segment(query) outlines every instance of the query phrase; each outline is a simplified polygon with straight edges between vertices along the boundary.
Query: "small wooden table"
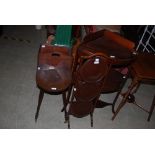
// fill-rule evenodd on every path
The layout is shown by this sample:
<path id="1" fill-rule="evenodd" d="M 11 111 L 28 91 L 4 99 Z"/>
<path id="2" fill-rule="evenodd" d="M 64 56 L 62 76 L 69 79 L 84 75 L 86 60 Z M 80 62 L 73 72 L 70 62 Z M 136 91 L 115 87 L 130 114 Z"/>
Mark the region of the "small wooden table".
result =
<path id="1" fill-rule="evenodd" d="M 132 81 L 130 85 L 128 90 L 127 91 L 124 95 L 122 100 L 112 118 L 113 121 L 120 110 L 127 102 L 132 103 L 136 105 L 145 111 L 149 113 L 148 119 L 147 119 L 149 122 L 152 115 L 155 105 L 155 95 L 152 103 L 152 104 L 149 110 L 143 108 L 141 105 L 137 104 L 135 98 L 133 94 L 136 93 L 141 83 L 154 84 L 155 84 L 155 54 L 147 53 L 139 53 L 137 57 L 137 60 L 131 65 L 130 70 L 132 78 Z"/>

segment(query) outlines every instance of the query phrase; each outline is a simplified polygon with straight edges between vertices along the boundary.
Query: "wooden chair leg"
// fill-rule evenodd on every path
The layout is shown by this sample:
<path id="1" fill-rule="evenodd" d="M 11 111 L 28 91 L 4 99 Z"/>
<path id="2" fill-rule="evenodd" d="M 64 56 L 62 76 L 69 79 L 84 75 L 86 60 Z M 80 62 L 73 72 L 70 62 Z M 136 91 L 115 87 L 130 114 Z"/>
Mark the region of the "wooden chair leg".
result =
<path id="1" fill-rule="evenodd" d="M 139 82 L 136 87 L 134 91 L 133 90 L 132 94 L 135 94 L 138 90 L 140 86 L 140 82 Z"/>
<path id="2" fill-rule="evenodd" d="M 90 114 L 91 123 L 91 127 L 93 127 L 93 113 Z"/>
<path id="3" fill-rule="evenodd" d="M 63 101 L 63 107 L 61 111 L 62 113 L 64 110 L 64 116 L 65 120 L 64 123 L 68 123 L 68 129 L 70 129 L 70 124 L 69 115 L 66 110 L 66 109 L 68 102 L 68 96 L 65 91 L 64 93 L 63 91 L 62 95 Z"/>
<path id="4" fill-rule="evenodd" d="M 62 113 L 65 109 L 69 101 L 71 94 L 72 88 L 71 86 L 68 90 L 68 92 L 67 96 L 65 91 L 62 95 L 63 101 L 63 108 L 61 110 Z"/>
<path id="5" fill-rule="evenodd" d="M 122 101 L 119 105 L 112 118 L 112 120 L 114 120 L 116 116 L 122 107 L 125 105 L 126 101 L 127 100 L 122 100 Z"/>
<path id="6" fill-rule="evenodd" d="M 63 107 L 61 111 L 62 113 L 64 111 L 65 122 L 63 123 L 67 123 L 68 121 L 68 114 L 66 108 L 69 103 L 70 98 L 72 90 L 72 87 L 70 87 L 68 91 L 68 92 L 67 96 L 65 91 L 62 95 L 63 99 Z M 72 100 L 70 101 L 73 101 L 73 97 L 72 95 Z"/>
<path id="7" fill-rule="evenodd" d="M 149 114 L 147 121 L 150 121 L 152 115 L 155 105 L 155 96 L 154 96 L 152 104 L 150 109 Z"/>
<path id="8" fill-rule="evenodd" d="M 39 112 L 41 105 L 44 95 L 44 91 L 42 90 L 40 90 L 38 102 L 37 110 L 35 116 L 35 121 L 36 123 L 39 115 Z"/>
<path id="9" fill-rule="evenodd" d="M 66 110 L 67 102 L 66 96 L 66 92 L 63 92 L 62 95 L 63 103 L 63 107 L 61 111 L 62 113 L 64 111 L 65 122 L 64 123 L 68 122 L 67 121 L 67 114 Z"/>
<path id="10" fill-rule="evenodd" d="M 70 129 L 70 118 L 68 114 L 67 118 L 68 122 L 68 129 Z"/>
<path id="11" fill-rule="evenodd" d="M 112 104 L 112 112 L 115 113 L 115 104 L 121 92 L 122 91 L 118 92 Z"/>
<path id="12" fill-rule="evenodd" d="M 123 98 L 121 102 L 116 110 L 116 111 L 113 116 L 112 119 L 113 120 L 114 120 L 116 116 L 122 107 L 125 105 L 128 98 L 128 97 L 135 86 L 137 86 L 138 82 L 136 79 L 134 79 L 129 87 L 128 91 L 126 92 L 124 97 Z"/>
<path id="13" fill-rule="evenodd" d="M 122 90 L 124 85 L 125 84 L 127 80 L 127 76 L 124 76 L 123 79 L 123 81 L 117 94 L 112 104 L 112 112 L 115 113 L 115 105 L 118 98 L 121 93 Z"/>

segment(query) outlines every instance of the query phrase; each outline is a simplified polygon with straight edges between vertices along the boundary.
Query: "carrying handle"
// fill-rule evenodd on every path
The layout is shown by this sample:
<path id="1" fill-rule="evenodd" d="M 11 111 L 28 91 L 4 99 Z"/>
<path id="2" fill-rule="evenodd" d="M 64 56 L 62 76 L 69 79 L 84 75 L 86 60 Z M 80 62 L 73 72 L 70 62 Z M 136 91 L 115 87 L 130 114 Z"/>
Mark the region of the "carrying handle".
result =
<path id="1" fill-rule="evenodd" d="M 60 57 L 62 55 L 58 52 L 53 52 L 51 55 L 56 57 Z"/>

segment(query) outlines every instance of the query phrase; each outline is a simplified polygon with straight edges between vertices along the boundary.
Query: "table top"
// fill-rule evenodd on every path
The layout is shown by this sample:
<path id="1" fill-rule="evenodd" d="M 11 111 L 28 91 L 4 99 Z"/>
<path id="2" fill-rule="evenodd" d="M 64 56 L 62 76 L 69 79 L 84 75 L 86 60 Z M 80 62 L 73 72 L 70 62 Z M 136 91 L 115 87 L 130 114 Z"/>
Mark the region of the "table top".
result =
<path id="1" fill-rule="evenodd" d="M 96 53 L 104 53 L 105 56 L 110 59 L 113 59 L 114 64 L 121 64 L 122 62 L 122 66 L 125 63 L 134 59 L 135 58 L 134 51 L 134 43 L 133 43 L 117 34 L 115 34 L 109 31 L 105 30 L 106 31 L 99 31 L 93 34 L 88 35 L 82 44 L 79 46 L 78 51 L 79 56 L 84 55 L 90 55 Z"/>
<path id="2" fill-rule="evenodd" d="M 149 53 L 139 53 L 135 62 L 132 64 L 131 69 L 133 69 L 136 74 L 137 77 L 143 79 L 150 79 L 155 80 L 155 54 Z"/>

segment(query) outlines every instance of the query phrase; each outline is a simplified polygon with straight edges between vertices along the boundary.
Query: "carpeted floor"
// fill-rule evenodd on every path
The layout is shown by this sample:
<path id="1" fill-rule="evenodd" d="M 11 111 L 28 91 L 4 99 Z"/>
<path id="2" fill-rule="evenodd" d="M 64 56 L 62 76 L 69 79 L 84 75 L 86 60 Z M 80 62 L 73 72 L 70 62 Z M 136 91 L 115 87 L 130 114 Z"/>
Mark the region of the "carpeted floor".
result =
<path id="1" fill-rule="evenodd" d="M 45 42 L 46 38 L 46 31 L 44 26 L 41 30 L 36 30 L 34 26 L 4 26 L 4 30 L 3 34 L 0 38 L 0 103 L 0 128 L 5 129 L 48 129 L 66 129 L 68 124 L 64 124 L 64 115 L 61 111 L 62 105 L 62 99 L 61 95 L 50 95 L 46 94 L 44 97 L 40 112 L 39 118 L 37 123 L 35 123 L 34 117 L 37 106 L 37 103 L 39 91 L 36 85 L 35 81 L 35 77 L 37 58 L 38 49 L 40 44 Z M 114 121 L 110 121 L 112 116 L 111 107 L 107 107 L 103 109 L 95 109 L 94 116 L 94 125 L 93 129 L 102 129 L 106 128 L 110 129 L 115 128 L 121 129 L 132 128 L 138 129 L 145 128 L 155 128 L 155 113 L 153 114 L 150 122 L 146 122 L 148 114 L 143 111 L 135 106 L 131 104 L 127 104 L 120 112 Z M 149 107 L 152 101 L 155 90 L 155 86 L 149 85 L 142 85 L 136 95 L 137 101 L 143 104 L 147 107 Z M 80 118 L 75 118 L 71 116 L 71 128 L 76 129 L 90 129 L 90 117 Z M 107 101 L 111 100 L 113 95 L 102 95 L 101 98 Z M 130 78 L 126 84 L 125 91 L 130 81 Z M 117 101 L 119 102 L 121 98 Z"/>

